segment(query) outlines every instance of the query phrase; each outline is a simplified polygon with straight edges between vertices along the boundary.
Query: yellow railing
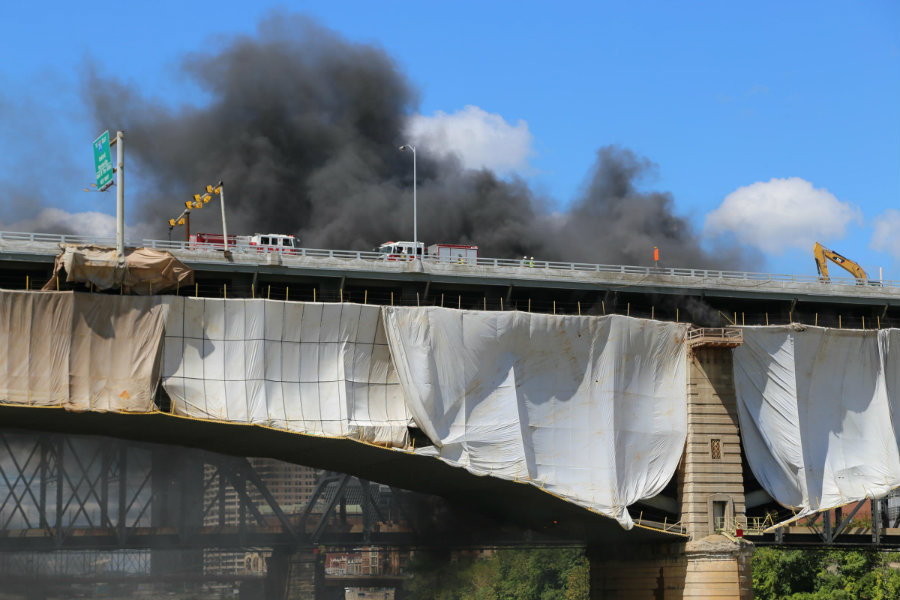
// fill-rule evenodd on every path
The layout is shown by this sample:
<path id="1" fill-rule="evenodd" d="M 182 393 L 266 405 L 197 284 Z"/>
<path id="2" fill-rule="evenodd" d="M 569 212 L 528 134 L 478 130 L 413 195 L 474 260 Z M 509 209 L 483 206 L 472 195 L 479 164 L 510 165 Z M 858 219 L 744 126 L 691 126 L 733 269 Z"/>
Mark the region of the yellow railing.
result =
<path id="1" fill-rule="evenodd" d="M 744 536 L 753 536 L 762 535 L 766 529 L 775 525 L 772 515 L 767 515 L 764 517 L 752 517 L 740 516 L 736 518 L 728 517 L 717 517 L 715 520 L 715 526 L 716 532 L 736 536 L 739 529 Z"/>
<path id="2" fill-rule="evenodd" d="M 643 520 L 643 512 L 641 512 L 636 520 L 635 518 L 634 521 L 635 525 L 642 528 L 671 533 L 683 536 L 687 536 L 687 530 L 680 520 L 669 522 L 665 517 L 663 522 L 647 520 Z"/>
<path id="3" fill-rule="evenodd" d="M 719 328 L 693 328 L 688 331 L 687 336 L 687 341 L 690 346 L 707 345 L 720 345 L 735 346 L 743 344 L 743 334 L 741 328 L 731 327 L 721 327 Z"/>

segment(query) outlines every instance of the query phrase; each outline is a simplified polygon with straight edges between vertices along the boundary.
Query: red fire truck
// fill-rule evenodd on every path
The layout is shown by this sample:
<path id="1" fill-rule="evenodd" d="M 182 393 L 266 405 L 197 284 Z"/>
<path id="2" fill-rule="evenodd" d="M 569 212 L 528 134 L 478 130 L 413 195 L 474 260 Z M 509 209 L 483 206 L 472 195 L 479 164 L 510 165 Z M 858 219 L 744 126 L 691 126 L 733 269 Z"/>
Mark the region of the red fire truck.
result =
<path id="1" fill-rule="evenodd" d="M 280 234 L 256 234 L 249 236 L 228 235 L 228 248 L 237 251 L 250 252 L 254 250 L 258 252 L 281 252 L 289 254 L 296 254 L 299 247 L 299 239 L 292 235 Z M 224 239 L 222 234 L 206 233 L 198 233 L 190 236 L 191 248 L 204 249 L 224 250 Z"/>

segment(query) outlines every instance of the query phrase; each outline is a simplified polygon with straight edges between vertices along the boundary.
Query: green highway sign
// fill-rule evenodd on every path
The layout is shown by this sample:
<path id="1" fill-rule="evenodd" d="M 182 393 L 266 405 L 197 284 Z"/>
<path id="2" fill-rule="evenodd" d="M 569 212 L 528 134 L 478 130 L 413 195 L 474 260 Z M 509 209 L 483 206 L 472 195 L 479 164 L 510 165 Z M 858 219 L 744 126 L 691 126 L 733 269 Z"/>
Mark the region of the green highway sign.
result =
<path id="1" fill-rule="evenodd" d="M 112 185 L 113 173 L 113 164 L 111 158 L 110 147 L 109 132 L 108 130 L 93 141 L 93 149 L 96 174 L 96 183 L 99 190 L 103 190 Z"/>

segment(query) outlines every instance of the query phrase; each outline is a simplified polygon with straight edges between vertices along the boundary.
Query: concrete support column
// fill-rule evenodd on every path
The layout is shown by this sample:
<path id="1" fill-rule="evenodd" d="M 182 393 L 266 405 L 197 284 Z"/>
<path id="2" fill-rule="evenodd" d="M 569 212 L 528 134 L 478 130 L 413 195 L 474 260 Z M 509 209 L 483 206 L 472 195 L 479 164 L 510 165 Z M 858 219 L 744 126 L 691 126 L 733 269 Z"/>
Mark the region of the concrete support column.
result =
<path id="1" fill-rule="evenodd" d="M 152 450 L 151 475 L 151 485 L 152 495 L 150 511 L 152 527 L 162 529 L 170 528 L 176 530 L 182 542 L 187 542 L 195 530 L 202 525 L 203 489 L 203 464 L 190 453 L 176 447 L 154 446 Z M 151 570 L 152 574 L 191 573 L 203 573 L 203 553 L 201 549 L 191 550 L 151 550 Z"/>
<path id="2" fill-rule="evenodd" d="M 735 543 L 719 535 L 694 542 L 639 546 L 610 549 L 589 549 L 587 555 L 590 566 L 591 600 L 685 600 L 689 599 L 722 600 L 749 600 L 753 598 L 750 565 L 752 546 L 747 542 Z"/>
<path id="3" fill-rule="evenodd" d="M 721 345 L 721 338 L 714 334 L 708 337 L 710 344 L 701 343 L 690 348 L 688 359 L 688 431 L 684 458 L 677 476 L 682 522 L 691 538 L 684 548 L 686 563 L 683 598 L 727 598 L 737 600 L 752 598 L 752 580 L 750 569 L 752 545 L 736 538 L 736 530 L 744 528 L 746 522 L 742 459 L 733 372 L 732 347 Z"/>
<path id="4" fill-rule="evenodd" d="M 723 536 L 709 536 L 700 540 L 688 542 L 685 548 L 686 566 L 684 584 L 683 598 L 745 600 L 752 600 L 753 594 L 750 562 L 753 551 L 753 545 L 742 540 L 737 543 Z"/>
<path id="5" fill-rule="evenodd" d="M 267 596 L 271 600 L 323 600 L 325 596 L 325 558 L 324 553 L 320 553 L 318 548 L 304 547 L 297 550 L 283 559 L 285 569 L 283 595 Z M 278 584 L 273 580 L 272 586 L 274 594 Z M 267 583 L 267 593 L 270 588 Z M 273 561 L 268 562 L 272 565 Z"/>
<path id="6" fill-rule="evenodd" d="M 590 567 L 590 600 L 682 600 L 687 566 L 684 542 L 667 545 L 646 545 L 611 548 L 589 548 L 587 554 Z"/>
<path id="7" fill-rule="evenodd" d="M 700 346 L 693 348 L 689 354 L 688 376 L 688 435 L 683 463 L 677 474 L 682 522 L 693 540 L 715 534 L 717 525 L 733 532 L 735 522 L 744 522 L 745 508 L 740 440 L 733 375 L 732 349 Z"/>
<path id="8" fill-rule="evenodd" d="M 266 560 L 266 575 L 264 591 L 264 596 L 265 600 L 282 600 L 286 597 L 288 573 L 289 569 L 290 554 L 277 548 Z"/>

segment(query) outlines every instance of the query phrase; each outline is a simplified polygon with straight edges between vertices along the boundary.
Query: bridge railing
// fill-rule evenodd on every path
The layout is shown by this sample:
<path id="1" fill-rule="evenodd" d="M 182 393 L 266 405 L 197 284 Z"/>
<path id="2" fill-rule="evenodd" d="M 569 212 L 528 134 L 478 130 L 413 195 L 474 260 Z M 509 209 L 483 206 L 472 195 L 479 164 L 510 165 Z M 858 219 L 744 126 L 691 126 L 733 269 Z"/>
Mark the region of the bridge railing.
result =
<path id="1" fill-rule="evenodd" d="M 702 346 L 733 347 L 740 346 L 743 342 L 743 334 L 742 329 L 735 327 L 706 328 L 701 327 L 689 329 L 687 336 L 687 341 L 690 347 Z"/>
<path id="2" fill-rule="evenodd" d="M 436 257 L 423 257 L 425 263 L 457 264 L 461 267 L 497 267 L 517 268 L 526 273 L 537 269 L 553 271 L 589 272 L 644 276 L 656 276 L 686 278 L 725 282 L 760 282 L 775 287 L 784 287 L 796 284 L 816 284 L 827 283 L 821 277 L 813 275 L 797 275 L 671 267 L 653 267 L 626 265 L 610 265 L 586 263 L 495 258 L 457 259 L 450 261 L 441 261 Z M 292 257 L 318 257 L 381 262 L 392 264 L 406 260 L 393 255 L 370 251 L 277 247 L 263 247 L 241 244 L 228 246 L 228 250 L 241 255 L 277 256 L 288 263 Z M 34 243 L 115 245 L 115 237 L 36 233 L 10 232 L 0 231 L 0 241 Z M 128 246 L 141 246 L 164 250 L 211 252 L 224 250 L 223 244 L 145 239 L 126 241 Z M 851 278 L 832 277 L 828 282 L 832 285 L 900 288 L 900 281 L 882 280 L 871 280 L 864 282 Z"/>

